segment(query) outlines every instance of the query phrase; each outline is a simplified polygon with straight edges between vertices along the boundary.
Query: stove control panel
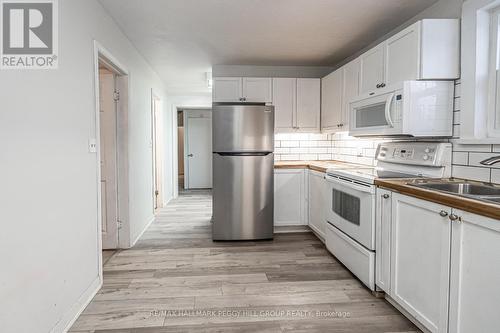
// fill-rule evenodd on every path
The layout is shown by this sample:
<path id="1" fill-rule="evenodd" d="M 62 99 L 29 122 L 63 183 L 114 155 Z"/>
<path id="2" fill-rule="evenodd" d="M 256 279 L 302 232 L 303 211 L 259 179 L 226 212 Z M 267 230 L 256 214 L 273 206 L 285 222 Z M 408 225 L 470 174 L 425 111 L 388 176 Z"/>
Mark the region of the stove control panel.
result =
<path id="1" fill-rule="evenodd" d="M 403 141 L 401 142 L 389 142 L 379 144 L 376 154 L 376 159 L 383 162 L 403 164 L 431 166 L 443 166 L 450 162 L 451 156 L 451 143 L 433 142 L 409 142 Z"/>

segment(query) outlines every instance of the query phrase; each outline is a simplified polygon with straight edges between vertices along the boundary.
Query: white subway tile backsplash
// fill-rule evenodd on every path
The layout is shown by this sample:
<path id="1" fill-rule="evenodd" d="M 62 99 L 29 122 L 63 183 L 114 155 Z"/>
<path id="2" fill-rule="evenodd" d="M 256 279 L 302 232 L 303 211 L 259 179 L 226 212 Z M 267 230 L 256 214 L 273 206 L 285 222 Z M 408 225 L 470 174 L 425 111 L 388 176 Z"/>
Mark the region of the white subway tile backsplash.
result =
<path id="1" fill-rule="evenodd" d="M 454 152 L 452 158 L 452 164 L 455 165 L 468 165 L 469 153 L 467 152 Z"/>
<path id="2" fill-rule="evenodd" d="M 281 141 L 281 147 L 298 147 L 300 143 L 300 141 Z"/>
<path id="3" fill-rule="evenodd" d="M 306 148 L 303 147 L 299 148 L 290 148 L 290 153 L 293 154 L 300 154 L 309 153 L 309 148 L 305 147 Z"/>
<path id="4" fill-rule="evenodd" d="M 462 178 L 480 181 L 489 182 L 490 180 L 490 169 L 486 168 L 466 166 L 453 166 L 452 171 L 452 176 L 458 178 Z"/>
<path id="5" fill-rule="evenodd" d="M 491 178 L 490 182 L 500 184 L 500 169 L 492 169 L 491 172 Z"/>
<path id="6" fill-rule="evenodd" d="M 471 166 L 474 166 L 485 167 L 484 165 L 480 164 L 480 162 L 486 159 L 492 157 L 500 155 L 497 153 L 482 153 L 472 152 L 470 153 L 469 154 L 469 163 L 467 163 Z M 498 164 L 494 164 L 488 167 L 497 169 L 500 168 L 500 163 Z"/>

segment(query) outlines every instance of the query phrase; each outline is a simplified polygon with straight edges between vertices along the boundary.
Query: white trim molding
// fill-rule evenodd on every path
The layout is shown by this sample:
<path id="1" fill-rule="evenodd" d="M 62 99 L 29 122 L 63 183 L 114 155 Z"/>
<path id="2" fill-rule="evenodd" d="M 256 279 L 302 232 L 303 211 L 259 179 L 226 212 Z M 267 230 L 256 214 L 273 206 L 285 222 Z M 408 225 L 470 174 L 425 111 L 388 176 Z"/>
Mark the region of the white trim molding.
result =
<path id="1" fill-rule="evenodd" d="M 488 129 L 489 98 L 490 84 L 489 80 L 490 64 L 490 11 L 500 5 L 500 0 L 468 0 L 463 3 L 462 18 L 462 41 L 461 54 L 462 64 L 461 71 L 462 93 L 462 103 L 460 137 L 460 141 L 480 144 L 483 140 L 494 141 L 500 144 L 500 138 L 495 140 L 489 136 Z"/>

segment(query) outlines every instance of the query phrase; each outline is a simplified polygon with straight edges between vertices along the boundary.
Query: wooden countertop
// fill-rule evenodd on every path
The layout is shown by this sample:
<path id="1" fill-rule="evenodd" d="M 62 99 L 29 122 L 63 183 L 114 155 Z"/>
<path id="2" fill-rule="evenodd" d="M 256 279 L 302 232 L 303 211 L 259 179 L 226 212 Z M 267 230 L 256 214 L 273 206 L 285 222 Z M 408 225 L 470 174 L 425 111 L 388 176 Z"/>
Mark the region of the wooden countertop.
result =
<path id="1" fill-rule="evenodd" d="M 327 169 L 331 167 L 348 166 L 358 166 L 357 164 L 348 163 L 344 162 L 336 161 L 275 161 L 274 166 L 275 169 L 309 169 L 321 172 L 326 172 Z M 359 165 L 361 167 L 365 167 L 367 166 Z"/>
<path id="2" fill-rule="evenodd" d="M 374 181 L 376 185 L 387 189 L 394 190 L 403 194 L 444 205 L 481 215 L 500 220 L 500 205 L 470 198 L 468 198 L 452 194 L 445 193 L 438 191 L 407 185 L 410 179 L 378 179 Z M 451 179 L 443 179 L 448 181 Z"/>

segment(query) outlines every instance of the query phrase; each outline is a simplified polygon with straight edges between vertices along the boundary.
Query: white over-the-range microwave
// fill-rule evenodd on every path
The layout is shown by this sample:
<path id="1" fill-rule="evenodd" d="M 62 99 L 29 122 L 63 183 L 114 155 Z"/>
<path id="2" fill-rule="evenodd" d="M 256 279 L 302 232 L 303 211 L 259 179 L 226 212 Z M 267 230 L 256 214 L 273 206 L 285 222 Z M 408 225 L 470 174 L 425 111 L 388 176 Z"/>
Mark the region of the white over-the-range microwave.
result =
<path id="1" fill-rule="evenodd" d="M 349 136 L 397 136 L 420 137 L 452 137 L 453 122 L 454 81 L 404 81 L 404 82 L 362 95 L 350 102 Z"/>

